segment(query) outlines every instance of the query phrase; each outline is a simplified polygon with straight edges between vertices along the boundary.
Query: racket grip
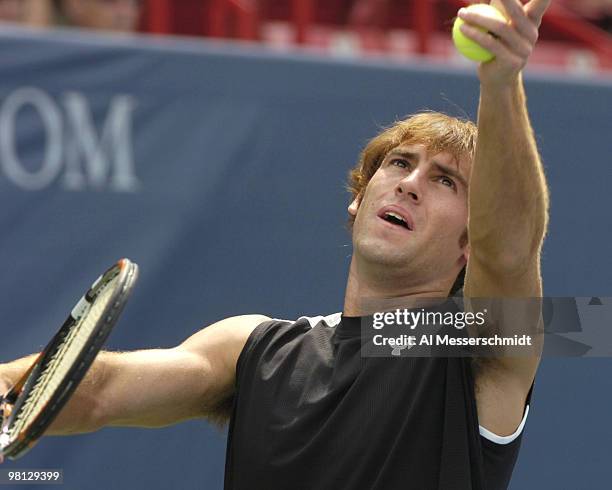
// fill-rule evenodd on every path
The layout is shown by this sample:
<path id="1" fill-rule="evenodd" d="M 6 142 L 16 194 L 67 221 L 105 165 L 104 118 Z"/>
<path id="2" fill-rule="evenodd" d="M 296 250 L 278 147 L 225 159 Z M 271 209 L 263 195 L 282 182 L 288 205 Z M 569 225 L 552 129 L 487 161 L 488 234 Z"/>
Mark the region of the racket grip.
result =
<path id="1" fill-rule="evenodd" d="M 8 397 L 12 391 L 9 384 L 0 377 L 0 435 L 4 427 L 4 421 L 9 418 L 11 411 L 12 407 L 12 403 Z M 2 463 L 2 456 L 1 445 L 0 448 L 0 463 Z"/>

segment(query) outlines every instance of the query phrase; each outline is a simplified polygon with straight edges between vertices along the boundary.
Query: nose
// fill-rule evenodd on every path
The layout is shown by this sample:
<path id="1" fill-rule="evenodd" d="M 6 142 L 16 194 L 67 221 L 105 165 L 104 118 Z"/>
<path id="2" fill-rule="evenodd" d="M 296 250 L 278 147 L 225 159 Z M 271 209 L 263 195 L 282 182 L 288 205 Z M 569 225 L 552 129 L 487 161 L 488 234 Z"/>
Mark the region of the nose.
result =
<path id="1" fill-rule="evenodd" d="M 396 187 L 395 192 L 398 197 L 406 198 L 410 200 L 415 204 L 419 204 L 422 198 L 422 193 L 420 188 L 419 175 L 419 171 L 415 169 L 411 174 L 407 176 L 403 179 L 399 181 Z"/>

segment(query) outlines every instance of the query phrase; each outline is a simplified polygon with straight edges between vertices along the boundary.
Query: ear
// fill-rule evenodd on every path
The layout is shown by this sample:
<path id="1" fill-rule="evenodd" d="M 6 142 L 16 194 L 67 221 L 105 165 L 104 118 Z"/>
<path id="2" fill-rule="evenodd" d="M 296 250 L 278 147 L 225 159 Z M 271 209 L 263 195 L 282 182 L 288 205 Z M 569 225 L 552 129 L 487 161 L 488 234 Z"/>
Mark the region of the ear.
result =
<path id="1" fill-rule="evenodd" d="M 361 198 L 359 194 L 351 203 L 348 207 L 348 213 L 353 216 L 356 216 L 360 204 Z"/>
<path id="2" fill-rule="evenodd" d="M 464 250 L 463 255 L 466 265 L 469 260 L 470 250 L 470 244 L 469 243 L 465 246 Z"/>
<path id="3" fill-rule="evenodd" d="M 470 251 L 469 237 L 468 230 L 467 226 L 466 226 L 459 239 L 458 243 L 461 253 L 458 259 L 462 267 L 466 265 L 469 259 Z"/>

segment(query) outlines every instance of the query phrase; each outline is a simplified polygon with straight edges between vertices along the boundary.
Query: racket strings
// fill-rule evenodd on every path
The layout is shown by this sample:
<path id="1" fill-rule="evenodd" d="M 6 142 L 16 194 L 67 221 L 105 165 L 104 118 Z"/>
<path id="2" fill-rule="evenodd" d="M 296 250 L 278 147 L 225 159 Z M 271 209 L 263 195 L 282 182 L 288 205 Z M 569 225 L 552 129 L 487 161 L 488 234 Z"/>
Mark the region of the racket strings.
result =
<path id="1" fill-rule="evenodd" d="M 116 280 L 112 280 L 100 290 L 98 295 L 88 311 L 79 318 L 62 343 L 50 359 L 44 371 L 36 381 L 15 420 L 11 428 L 11 434 L 19 434 L 29 426 L 46 406 L 58 387 L 66 376 L 88 341 L 92 332 L 95 328 L 97 322 L 104 312 L 112 297 Z"/>

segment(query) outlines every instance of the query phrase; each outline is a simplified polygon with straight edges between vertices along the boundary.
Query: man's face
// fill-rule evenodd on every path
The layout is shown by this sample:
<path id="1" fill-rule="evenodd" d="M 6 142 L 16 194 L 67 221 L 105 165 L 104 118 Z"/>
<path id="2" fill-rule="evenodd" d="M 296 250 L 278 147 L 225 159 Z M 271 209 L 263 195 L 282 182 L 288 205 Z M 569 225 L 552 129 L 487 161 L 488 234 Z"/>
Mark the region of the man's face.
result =
<path id="1" fill-rule="evenodd" d="M 355 216 L 353 231 L 354 253 L 362 260 L 371 265 L 377 265 L 388 274 L 393 270 L 393 276 L 404 275 L 423 282 L 444 279 L 454 279 L 467 259 L 467 248 L 460 238 L 465 237 L 468 216 L 467 197 L 467 185 L 471 165 L 466 161 L 457 162 L 450 154 L 444 152 L 428 156 L 426 147 L 421 144 L 403 144 L 390 151 L 370 181 L 360 202 L 354 201 L 349 207 L 349 213 Z"/>
<path id="2" fill-rule="evenodd" d="M 142 0 L 64 0 L 64 6 L 65 12 L 70 22 L 77 26 L 86 28 L 124 32 L 136 31 L 138 25 Z"/>

